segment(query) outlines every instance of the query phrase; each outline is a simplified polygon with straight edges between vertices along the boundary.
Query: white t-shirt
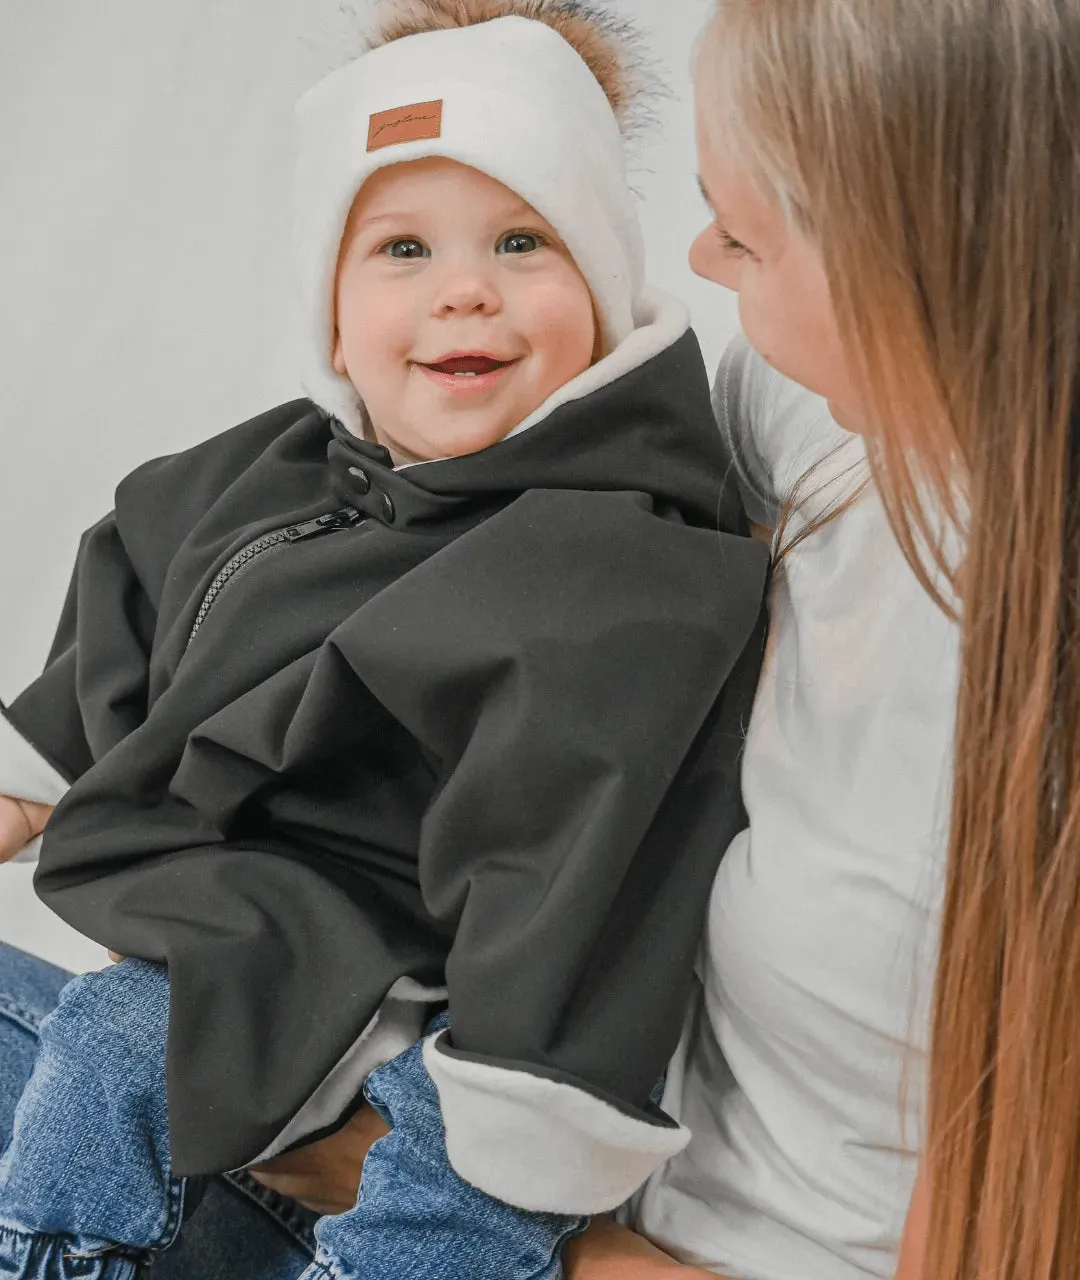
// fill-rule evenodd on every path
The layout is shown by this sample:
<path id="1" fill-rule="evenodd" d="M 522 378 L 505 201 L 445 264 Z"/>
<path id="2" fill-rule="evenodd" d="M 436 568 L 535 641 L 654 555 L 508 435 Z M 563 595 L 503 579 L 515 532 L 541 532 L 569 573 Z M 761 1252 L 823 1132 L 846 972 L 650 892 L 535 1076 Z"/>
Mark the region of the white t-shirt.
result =
<path id="1" fill-rule="evenodd" d="M 637 1227 L 680 1258 L 739 1280 L 862 1280 L 893 1275 L 923 1124 L 924 1049 L 929 1016 L 947 833 L 959 633 L 920 587 L 893 537 L 878 496 L 871 490 L 853 509 L 800 545 L 774 580 L 768 650 L 747 739 L 743 776 L 749 826 L 729 847 L 716 880 L 698 968 L 700 985 L 668 1083 L 664 1106 L 694 1132 L 690 1146 L 653 1177 L 637 1204 Z M 740 339 L 727 351 L 717 376 L 716 407 L 753 520 L 774 525 L 779 503 L 812 463 L 824 458 L 818 477 L 831 483 L 794 518 L 791 531 L 866 474 L 864 442 L 838 428 L 821 400 L 776 373 Z"/>

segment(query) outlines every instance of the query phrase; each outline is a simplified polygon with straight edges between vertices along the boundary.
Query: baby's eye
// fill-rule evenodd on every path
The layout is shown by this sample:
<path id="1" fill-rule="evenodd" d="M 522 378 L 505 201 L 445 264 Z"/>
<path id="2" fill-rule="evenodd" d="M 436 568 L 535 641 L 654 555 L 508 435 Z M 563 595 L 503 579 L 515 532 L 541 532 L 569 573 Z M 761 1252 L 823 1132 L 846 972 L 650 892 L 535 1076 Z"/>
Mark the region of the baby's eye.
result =
<path id="1" fill-rule="evenodd" d="M 430 257 L 430 250 L 420 241 L 414 238 L 398 238 L 383 245 L 380 251 L 393 258 L 401 260 L 412 260 Z"/>
<path id="2" fill-rule="evenodd" d="M 499 243 L 496 251 L 500 253 L 513 254 L 525 254 L 534 252 L 547 243 L 544 237 L 534 232 L 514 232 L 504 237 Z"/>

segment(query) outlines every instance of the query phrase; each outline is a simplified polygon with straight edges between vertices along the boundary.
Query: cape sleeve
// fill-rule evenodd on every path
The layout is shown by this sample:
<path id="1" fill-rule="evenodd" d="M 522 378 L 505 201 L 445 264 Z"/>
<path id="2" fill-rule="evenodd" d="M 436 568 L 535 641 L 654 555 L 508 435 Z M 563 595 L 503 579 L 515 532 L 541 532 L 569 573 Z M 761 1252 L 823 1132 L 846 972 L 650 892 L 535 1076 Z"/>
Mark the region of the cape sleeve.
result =
<path id="1" fill-rule="evenodd" d="M 434 915 L 457 922 L 446 971 L 453 1028 L 425 1044 L 425 1063 L 439 1090 L 450 1160 L 464 1179 L 501 1200 L 532 1210 L 589 1214 L 615 1208 L 690 1136 L 648 1100 L 677 1042 L 711 884 L 722 853 L 745 821 L 739 789 L 739 758 L 761 656 L 767 554 L 758 542 L 661 520 L 633 495 L 532 492 L 397 582 L 364 608 L 364 629 L 339 640 L 352 669 L 437 762 L 437 791 L 421 826 L 420 887 Z"/>
<path id="2" fill-rule="evenodd" d="M 84 534 L 58 627 L 43 673 L 7 706 L 0 702 L 0 794 L 55 805 L 74 781 L 146 719 L 149 664 L 160 599 L 173 554 L 210 504 L 281 432 L 312 408 L 306 401 L 292 401 L 182 452 L 153 459 L 134 470 L 117 486 L 115 510 Z M 36 852 L 31 846 L 21 856 Z"/>
<path id="3" fill-rule="evenodd" d="M 613 1209 L 688 1140 L 688 1133 L 649 1101 L 678 1042 L 694 961 L 719 859 L 744 823 L 738 765 L 763 647 L 767 548 L 750 539 L 659 517 L 643 494 L 531 491 L 409 570 L 352 613 L 318 648 L 198 726 L 169 785 L 171 803 L 194 808 L 227 843 L 162 864 L 170 930 L 178 915 L 176 870 L 196 875 L 188 901 L 195 916 L 250 918 L 253 899 L 264 951 L 256 952 L 261 979 L 281 968 L 274 1020 L 300 1008 L 310 1062 L 314 1042 L 348 1014 L 351 966 L 369 976 L 375 942 L 397 954 L 412 917 L 379 911 L 380 898 L 367 889 L 336 912 L 332 860 L 325 868 L 263 857 L 257 880 L 243 882 L 246 907 L 239 915 L 220 878 L 229 842 L 273 812 L 281 786 L 318 780 L 328 804 L 374 806 L 368 842 L 356 850 L 360 865 L 370 853 L 382 803 L 391 812 L 415 795 L 418 864 L 402 867 L 384 885 L 409 882 L 413 865 L 425 932 L 450 940 L 445 967 L 452 1031 L 426 1043 L 423 1057 L 439 1092 L 449 1156 L 459 1175 L 493 1197 L 529 1210 L 583 1214 Z M 212 968 L 176 979 L 171 1039 L 205 1048 L 206 1003 L 196 992 L 236 988 L 235 974 Z M 271 1142 L 304 1099 L 276 1097 L 259 1122 Z M 196 862 L 218 869 L 208 896 Z M 375 785 L 360 776 L 377 760 Z M 191 954 L 205 968 L 205 940 Z"/>
<path id="4" fill-rule="evenodd" d="M 84 535 L 56 634 L 43 672 L 9 705 L 0 704 L 0 793 L 55 806 L 76 778 L 145 717 L 149 654 L 155 613 L 125 548 L 115 514 L 110 514 Z M 33 855 L 37 841 L 19 856 Z"/>

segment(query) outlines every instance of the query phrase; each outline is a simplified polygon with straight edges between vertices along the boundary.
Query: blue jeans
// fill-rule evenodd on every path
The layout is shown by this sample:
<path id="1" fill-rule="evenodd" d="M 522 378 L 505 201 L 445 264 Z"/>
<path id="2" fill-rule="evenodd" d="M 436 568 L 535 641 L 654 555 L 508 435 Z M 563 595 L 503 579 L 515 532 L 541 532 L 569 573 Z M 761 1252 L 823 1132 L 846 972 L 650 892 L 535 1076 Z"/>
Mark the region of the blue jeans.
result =
<path id="1" fill-rule="evenodd" d="M 424 1066 L 419 1044 L 370 1075 L 364 1095 L 391 1127 L 391 1133 L 373 1145 L 366 1159 L 357 1204 L 347 1213 L 321 1219 L 315 1227 L 318 1255 L 302 1280 L 465 1280 L 562 1280 L 561 1247 L 587 1226 L 588 1218 L 523 1212 L 491 1197 L 461 1181 L 448 1162 L 437 1092 Z M 450 1025 L 445 1013 L 430 1024 L 429 1032 Z"/>
<path id="2" fill-rule="evenodd" d="M 209 1180 L 198 1211 L 173 1247 L 155 1257 L 153 1280 L 295 1280 L 314 1255 L 313 1229 L 317 1216 L 293 1201 L 277 1195 L 243 1172 Z M 12 1135 L 16 1106 L 30 1078 L 38 1053 L 38 1038 L 41 1025 L 55 1007 L 70 974 L 0 943 L 0 1150 L 7 1147 Z M 69 1273 L 78 1276 L 77 1264 L 72 1259 Z M 62 1276 L 64 1271 L 53 1269 L 52 1276 Z M 39 1268 L 39 1275 L 49 1276 L 51 1272 Z"/>
<path id="3" fill-rule="evenodd" d="M 163 968 L 131 960 L 107 970 L 75 979 L 65 987 L 55 1011 L 40 1025 L 38 1056 L 15 1113 L 12 1136 L 0 1164 L 0 1278 L 39 1280 L 76 1276 L 89 1280 L 134 1280 L 153 1259 L 157 1280 L 167 1260 L 183 1249 L 207 1209 L 204 1202 L 193 1215 L 201 1189 L 171 1176 L 165 1107 L 164 1058 L 169 986 Z M 371 1075 L 364 1093 L 393 1128 L 369 1153 L 356 1206 L 348 1213 L 322 1219 L 313 1226 L 319 1250 L 302 1280 L 443 1280 L 481 1276 L 499 1280 L 561 1280 L 561 1245 L 586 1224 L 583 1218 L 524 1213 L 491 1198 L 462 1182 L 448 1165 L 437 1094 L 416 1046 Z M 261 1276 L 297 1275 L 306 1258 L 293 1271 L 263 1270 Z M 219 1180 L 205 1192 L 212 1204 Z"/>

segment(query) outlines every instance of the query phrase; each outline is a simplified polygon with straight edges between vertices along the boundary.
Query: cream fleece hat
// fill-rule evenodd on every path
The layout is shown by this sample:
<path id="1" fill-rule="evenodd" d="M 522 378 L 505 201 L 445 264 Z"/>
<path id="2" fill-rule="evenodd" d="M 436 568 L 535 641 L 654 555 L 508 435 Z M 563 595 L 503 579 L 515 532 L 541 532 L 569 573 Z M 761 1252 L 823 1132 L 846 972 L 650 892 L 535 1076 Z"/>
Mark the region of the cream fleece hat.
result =
<path id="1" fill-rule="evenodd" d="M 520 195 L 557 229 L 589 286 L 600 318 L 604 351 L 613 351 L 634 329 L 636 308 L 644 288 L 644 248 L 632 194 L 627 186 L 623 137 L 604 90 L 579 54 L 562 36 L 542 22 L 513 16 L 473 25 L 411 35 L 370 51 L 326 77 L 303 96 L 298 103 L 295 230 L 300 292 L 301 373 L 305 394 L 357 434 L 363 434 L 364 410 L 353 384 L 333 369 L 334 291 L 340 245 L 351 206 L 364 181 L 382 167 L 437 155 L 478 169 Z"/>

